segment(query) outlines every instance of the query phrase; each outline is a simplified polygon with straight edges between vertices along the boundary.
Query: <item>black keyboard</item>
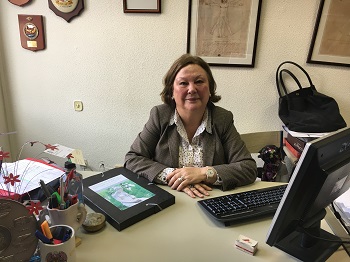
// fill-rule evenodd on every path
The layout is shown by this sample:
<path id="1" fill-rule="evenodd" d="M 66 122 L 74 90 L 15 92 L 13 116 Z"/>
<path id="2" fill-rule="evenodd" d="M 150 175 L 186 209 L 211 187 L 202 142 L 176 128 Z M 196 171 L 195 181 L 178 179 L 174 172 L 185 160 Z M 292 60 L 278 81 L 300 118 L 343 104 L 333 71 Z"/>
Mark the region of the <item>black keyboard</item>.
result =
<path id="1" fill-rule="evenodd" d="M 280 185 L 256 190 L 248 191 L 210 198 L 198 201 L 199 204 L 215 219 L 223 223 L 227 226 L 235 222 L 250 219 L 255 219 L 267 215 L 273 215 L 277 209 L 287 186 L 287 184 Z"/>

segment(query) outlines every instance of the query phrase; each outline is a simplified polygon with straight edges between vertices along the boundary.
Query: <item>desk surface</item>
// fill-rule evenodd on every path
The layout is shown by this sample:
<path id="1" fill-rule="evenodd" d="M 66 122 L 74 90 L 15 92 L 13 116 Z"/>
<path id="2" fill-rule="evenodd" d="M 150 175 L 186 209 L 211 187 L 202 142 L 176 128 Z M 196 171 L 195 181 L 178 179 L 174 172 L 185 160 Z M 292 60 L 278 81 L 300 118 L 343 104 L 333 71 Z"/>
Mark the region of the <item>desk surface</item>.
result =
<path id="1" fill-rule="evenodd" d="M 271 247 L 265 243 L 266 235 L 271 222 L 272 218 L 265 218 L 247 223 L 242 223 L 226 227 L 222 224 L 211 219 L 196 202 L 200 199 L 192 199 L 184 193 L 175 191 L 165 185 L 161 187 L 175 195 L 175 204 L 119 232 L 108 223 L 104 229 L 96 233 L 86 233 L 81 227 L 76 234 L 82 239 L 81 245 L 77 247 L 77 261 L 156 261 L 165 261 L 169 262 L 188 261 L 270 261 L 296 261 L 296 259 L 274 247 Z M 241 233 L 258 241 L 258 250 L 254 257 L 236 249 L 234 245 L 236 239 Z M 211 196 L 217 196 L 230 193 L 251 190 L 275 185 L 279 183 L 258 181 L 251 185 L 242 187 L 226 192 L 216 189 L 211 192 Z M 350 260 L 345 251 L 341 247 L 327 260 L 341 262 Z M 81 172 L 85 178 L 97 172 L 86 172 Z M 326 222 L 322 221 L 322 228 L 330 230 Z M 93 212 L 88 206 L 88 212 Z"/>

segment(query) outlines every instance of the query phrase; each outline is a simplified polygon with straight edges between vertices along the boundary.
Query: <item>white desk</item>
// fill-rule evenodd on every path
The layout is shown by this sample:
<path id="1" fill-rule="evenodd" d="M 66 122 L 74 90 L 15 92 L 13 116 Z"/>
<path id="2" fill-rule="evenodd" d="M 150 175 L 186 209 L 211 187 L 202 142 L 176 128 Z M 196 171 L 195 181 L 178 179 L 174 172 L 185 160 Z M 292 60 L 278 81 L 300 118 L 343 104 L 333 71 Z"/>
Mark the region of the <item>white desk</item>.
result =
<path id="1" fill-rule="evenodd" d="M 77 261 L 92 262 L 101 261 L 130 261 L 134 262 L 141 261 L 167 262 L 190 261 L 194 262 L 199 261 L 267 261 L 271 262 L 290 261 L 296 261 L 296 259 L 274 247 L 271 247 L 265 243 L 266 234 L 272 218 L 265 218 L 253 222 L 234 225 L 227 227 L 211 219 L 196 202 L 200 199 L 192 199 L 184 193 L 175 191 L 166 186 L 161 187 L 175 195 L 175 204 L 119 232 L 108 223 L 104 229 L 96 233 L 86 233 L 81 227 L 76 234 L 82 239 L 81 245 L 77 247 Z M 240 233 L 259 241 L 258 250 L 254 257 L 235 248 L 234 243 Z M 211 192 L 211 196 L 215 196 L 265 187 L 279 184 L 270 182 L 257 182 L 253 184 L 226 192 L 216 189 Z M 334 261 L 338 262 L 349 261 L 349 258 L 341 246 L 338 251 L 333 254 L 328 261 Z M 96 172 L 80 172 L 86 177 Z M 330 231 L 327 224 L 323 220 L 322 227 Z M 87 212 L 93 212 L 89 207 Z"/>

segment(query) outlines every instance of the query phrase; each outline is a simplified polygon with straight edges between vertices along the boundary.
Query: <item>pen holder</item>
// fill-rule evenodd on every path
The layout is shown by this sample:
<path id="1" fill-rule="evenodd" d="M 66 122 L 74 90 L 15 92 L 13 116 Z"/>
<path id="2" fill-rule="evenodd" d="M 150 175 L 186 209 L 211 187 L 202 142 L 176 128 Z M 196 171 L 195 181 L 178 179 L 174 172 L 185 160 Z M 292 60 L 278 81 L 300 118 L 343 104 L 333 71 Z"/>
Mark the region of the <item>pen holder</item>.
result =
<path id="1" fill-rule="evenodd" d="M 65 209 L 60 210 L 55 208 L 52 209 L 48 207 L 44 208 L 40 213 L 39 217 L 40 221 L 44 221 L 46 216 L 50 217 L 50 221 L 49 221 L 51 226 L 58 225 L 67 225 L 71 227 L 76 231 L 78 230 L 81 225 L 82 225 L 86 218 L 87 212 L 85 207 L 84 205 L 78 202 L 74 204 Z"/>
<path id="2" fill-rule="evenodd" d="M 46 244 L 39 240 L 39 247 L 41 260 L 42 262 L 53 261 L 60 261 L 75 262 L 76 260 L 75 234 L 75 232 L 73 228 L 69 226 L 65 225 L 57 225 L 49 227 L 52 233 L 55 240 L 62 240 L 65 242 L 53 244 Z M 55 230 L 70 232 L 68 239 L 64 239 L 65 235 L 64 234 L 60 236 L 55 236 Z"/>

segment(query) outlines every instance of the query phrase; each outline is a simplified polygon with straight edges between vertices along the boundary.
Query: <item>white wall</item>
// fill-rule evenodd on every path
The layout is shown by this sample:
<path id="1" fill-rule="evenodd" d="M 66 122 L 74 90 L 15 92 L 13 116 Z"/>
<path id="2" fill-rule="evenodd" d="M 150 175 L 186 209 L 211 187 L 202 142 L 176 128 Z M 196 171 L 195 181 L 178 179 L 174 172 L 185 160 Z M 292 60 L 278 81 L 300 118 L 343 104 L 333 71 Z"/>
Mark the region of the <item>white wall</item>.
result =
<path id="1" fill-rule="evenodd" d="M 107 167 L 123 162 L 125 153 L 146 121 L 152 106 L 161 103 L 159 94 L 162 89 L 162 78 L 173 61 L 186 51 L 188 11 L 188 1 L 180 0 L 162 0 L 162 14 L 123 14 L 122 0 L 85 0 L 85 8 L 80 16 L 75 18 L 69 23 L 54 14 L 48 7 L 47 1 L 33 0 L 31 4 L 23 7 L 18 7 L 6 1 L 0 1 L 0 41 L 4 72 L 1 77 L 12 122 L 8 128 L 19 132 L 15 136 L 18 147 L 27 141 L 37 140 L 51 144 L 58 143 L 66 146 L 83 150 L 84 156 L 93 168 L 97 170 L 99 161 L 104 161 Z M 274 78 L 277 66 L 284 60 L 292 60 L 304 66 L 311 76 L 318 90 L 334 97 L 338 102 L 345 120 L 350 124 L 350 115 L 349 68 L 343 67 L 305 64 L 320 0 L 281 0 L 277 1 L 263 0 L 255 68 L 212 67 L 218 86 L 218 93 L 224 98 L 217 104 L 233 111 L 237 128 L 241 133 L 280 129 L 281 123 L 277 115 L 278 99 Z M 23 49 L 20 44 L 17 14 L 44 15 L 47 48 L 43 51 L 34 52 Z M 84 109 L 81 113 L 73 111 L 73 100 L 83 100 Z M 33 157 L 33 150 L 40 150 L 32 148 L 23 155 Z"/>
<path id="2" fill-rule="evenodd" d="M 6 115 L 6 109 L 4 103 L 4 97 L 2 85 L 1 76 L 4 75 L 0 73 L 0 147 L 0 151 L 3 151 L 8 152 L 8 151 L 10 148 L 9 139 L 8 135 L 1 135 L 8 132 L 7 122 Z M 3 68 L 3 66 L 1 66 L 1 51 L 0 53 L 0 72 Z M 6 161 L 8 160 L 7 158 Z M 9 160 L 10 161 L 13 159 Z"/>

